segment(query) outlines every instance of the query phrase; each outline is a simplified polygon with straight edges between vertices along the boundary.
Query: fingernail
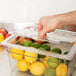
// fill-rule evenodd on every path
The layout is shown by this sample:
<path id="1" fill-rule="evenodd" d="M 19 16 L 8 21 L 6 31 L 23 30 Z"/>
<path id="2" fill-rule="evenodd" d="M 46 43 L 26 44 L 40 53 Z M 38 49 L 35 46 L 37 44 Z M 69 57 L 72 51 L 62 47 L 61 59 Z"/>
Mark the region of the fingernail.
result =
<path id="1" fill-rule="evenodd" d="M 46 33 L 44 36 L 44 39 L 48 38 L 47 37 Z"/>

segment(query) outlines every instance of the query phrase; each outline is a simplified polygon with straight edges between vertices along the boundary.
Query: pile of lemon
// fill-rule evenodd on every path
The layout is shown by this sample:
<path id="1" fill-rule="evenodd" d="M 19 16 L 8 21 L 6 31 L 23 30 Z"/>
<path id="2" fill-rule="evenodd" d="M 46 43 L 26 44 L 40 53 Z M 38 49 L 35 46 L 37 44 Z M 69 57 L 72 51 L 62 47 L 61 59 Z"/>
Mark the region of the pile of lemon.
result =
<path id="1" fill-rule="evenodd" d="M 48 61 L 44 61 L 48 59 L 48 57 L 45 57 L 44 60 L 38 61 L 38 54 L 36 53 L 25 51 L 13 48 L 10 49 L 10 54 L 13 59 L 17 60 L 17 64 L 16 65 L 19 71 L 26 71 L 30 70 L 30 72 L 34 75 L 39 75 L 40 76 L 44 74 L 46 67 L 48 67 L 47 62 Z"/>

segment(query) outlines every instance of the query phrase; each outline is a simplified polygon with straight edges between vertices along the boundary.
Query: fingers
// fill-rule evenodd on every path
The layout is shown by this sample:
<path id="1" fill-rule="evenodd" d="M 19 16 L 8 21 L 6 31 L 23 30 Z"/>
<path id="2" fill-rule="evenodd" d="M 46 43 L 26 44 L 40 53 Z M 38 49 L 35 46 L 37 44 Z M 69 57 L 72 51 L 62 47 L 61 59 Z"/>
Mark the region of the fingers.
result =
<path id="1" fill-rule="evenodd" d="M 40 32 L 42 30 L 43 26 L 39 24 L 38 25 L 38 32 Z"/>
<path id="2" fill-rule="evenodd" d="M 43 37 L 45 40 L 47 38 L 47 34 L 46 33 Z"/>
<path id="3" fill-rule="evenodd" d="M 38 38 L 41 39 L 44 37 L 45 38 L 47 37 L 45 36 L 41 37 L 42 32 L 41 32 L 43 28 L 43 26 L 41 20 L 40 20 L 38 24 Z"/>
<path id="4" fill-rule="evenodd" d="M 46 28 L 43 28 L 38 34 L 38 38 L 41 39 L 48 37 L 46 35 L 47 31 Z"/>
<path id="5" fill-rule="evenodd" d="M 38 32 L 40 32 L 42 30 L 43 26 L 39 21 L 38 26 Z"/>
<path id="6" fill-rule="evenodd" d="M 38 38 L 41 39 L 46 39 L 47 37 L 47 33 L 55 31 L 56 28 L 51 28 L 49 29 L 48 27 L 44 27 L 38 34 Z"/>

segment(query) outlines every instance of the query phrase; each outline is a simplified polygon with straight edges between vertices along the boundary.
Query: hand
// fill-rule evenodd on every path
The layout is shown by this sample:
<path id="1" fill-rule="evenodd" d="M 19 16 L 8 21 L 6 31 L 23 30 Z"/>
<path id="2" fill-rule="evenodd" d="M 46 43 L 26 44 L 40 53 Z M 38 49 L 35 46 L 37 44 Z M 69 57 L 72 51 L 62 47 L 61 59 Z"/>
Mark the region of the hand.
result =
<path id="1" fill-rule="evenodd" d="M 76 11 L 72 11 L 74 12 L 71 12 L 63 14 L 51 16 L 45 16 L 41 18 L 40 18 L 38 26 L 38 38 L 43 39 L 41 38 L 46 38 L 46 34 L 55 30 L 55 29 L 59 29 L 63 27 L 64 25 L 68 26 L 72 25 L 73 26 L 71 27 L 76 26 Z"/>
<path id="2" fill-rule="evenodd" d="M 61 16 L 59 15 L 55 15 L 53 16 L 45 16 L 40 18 L 38 25 L 38 37 L 39 39 L 46 38 L 48 36 L 46 34 L 55 30 L 55 29 L 59 29 L 63 27 L 62 24 L 61 20 Z"/>

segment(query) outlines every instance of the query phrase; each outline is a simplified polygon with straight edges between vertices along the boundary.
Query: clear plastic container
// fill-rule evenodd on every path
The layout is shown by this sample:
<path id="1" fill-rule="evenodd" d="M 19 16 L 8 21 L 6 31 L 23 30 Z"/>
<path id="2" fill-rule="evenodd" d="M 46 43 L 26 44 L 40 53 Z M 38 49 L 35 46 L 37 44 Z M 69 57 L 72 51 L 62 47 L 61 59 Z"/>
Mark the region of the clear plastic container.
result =
<path id="1" fill-rule="evenodd" d="M 37 28 L 36 26 L 32 26 L 32 27 L 29 26 L 23 29 L 18 31 L 14 31 L 12 35 L 13 36 L 11 36 L 2 42 L 2 45 L 6 47 L 7 47 L 8 56 L 9 58 L 9 62 L 11 70 L 11 76 L 37 76 L 35 75 L 42 76 L 59 76 L 58 74 L 62 74 L 60 76 L 72 76 L 72 74 L 75 68 L 76 60 L 76 43 L 75 45 L 76 39 L 76 33 L 74 32 L 67 31 L 63 30 L 56 30 L 56 31 L 51 33 L 47 35 L 47 40 L 41 40 L 37 39 Z M 39 43 L 42 45 L 38 45 L 40 48 L 44 43 L 49 44 L 50 48 L 50 51 L 46 50 L 46 48 L 45 50 L 41 50 L 37 47 L 37 44 L 35 47 L 28 44 L 29 46 L 26 45 L 26 42 L 24 45 L 23 43 L 27 41 L 32 41 L 32 43 Z M 30 69 L 30 68 L 27 69 L 29 70 L 22 72 L 24 71 L 20 71 L 21 68 L 20 69 L 17 67 L 21 67 L 19 66 L 17 66 L 17 63 L 21 60 L 24 59 L 26 64 L 28 65 L 27 63 L 29 63 L 29 67 L 32 65 L 34 66 Z M 29 55 L 28 55 L 24 52 L 28 52 Z M 11 51 L 12 48 L 15 51 Z M 57 50 L 61 49 L 61 51 L 57 51 Z M 30 52 L 33 54 L 32 56 L 30 53 Z M 25 24 L 28 25 L 32 25 L 30 24 Z M 21 65 L 24 67 L 26 66 L 23 66 L 24 64 Z M 59 48 L 59 49 L 55 49 L 55 48 Z M 19 41 L 24 40 L 21 42 Z M 45 46 L 43 47 L 45 48 Z M 48 70 L 49 68 L 49 72 Z M 47 74 L 46 72 L 47 70 Z M 22 52 L 19 52 L 20 51 Z M 56 53 L 57 52 L 59 53 Z M 51 75 L 48 75 L 49 74 Z M 64 74 L 66 75 L 63 75 Z"/>
<path id="2" fill-rule="evenodd" d="M 14 73 L 17 76 L 34 76 L 38 75 L 39 76 L 57 76 L 61 75 L 62 76 L 73 76 L 71 75 L 74 69 L 76 62 L 76 56 L 75 49 L 76 51 L 76 46 L 69 42 L 62 42 L 64 41 L 57 43 L 50 42 L 50 43 L 47 41 L 40 41 L 33 39 L 29 38 L 16 35 L 13 35 L 7 39 L 2 43 L 3 45 L 8 47 L 7 52 L 8 52 L 10 67 L 11 67 L 12 75 L 13 76 Z M 30 46 L 28 43 L 26 44 L 23 43 L 27 41 L 32 41 L 32 43 L 39 43 L 42 45 L 40 46 L 41 48 L 43 44 L 49 44 L 50 46 L 50 50 L 44 50 L 44 51 L 39 49 L 38 47 Z M 29 69 L 28 67 L 28 70 L 26 71 L 21 71 L 21 67 L 19 70 L 20 65 L 20 63 L 18 67 L 18 62 L 22 60 L 25 59 L 26 63 L 29 63 L 30 64 L 29 67 L 34 63 L 33 68 Z M 58 53 L 56 53 L 57 51 L 57 49 L 54 48 L 59 48 L 58 50 L 61 49 L 61 51 L 58 51 Z M 20 51 L 20 50 L 23 51 L 24 53 L 20 52 L 17 51 Z M 51 50 L 55 49 L 54 51 Z M 32 53 L 33 55 L 30 54 Z M 27 65 L 23 66 L 24 67 Z M 22 39 L 22 43 L 21 41 Z M 19 50 L 17 49 L 21 49 Z M 22 69 L 24 69 L 23 67 Z M 46 72 L 47 70 L 47 74 Z M 23 40 L 24 39 L 26 40 Z M 25 53 L 26 52 L 26 55 Z M 43 71 L 45 72 L 42 72 Z"/>

